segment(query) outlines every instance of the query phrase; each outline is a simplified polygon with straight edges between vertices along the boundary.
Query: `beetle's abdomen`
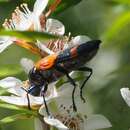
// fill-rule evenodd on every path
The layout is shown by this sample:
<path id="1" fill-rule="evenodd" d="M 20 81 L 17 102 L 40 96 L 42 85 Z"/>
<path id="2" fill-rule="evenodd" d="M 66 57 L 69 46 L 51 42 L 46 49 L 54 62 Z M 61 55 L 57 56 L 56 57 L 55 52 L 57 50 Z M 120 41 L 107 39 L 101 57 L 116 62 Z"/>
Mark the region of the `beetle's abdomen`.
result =
<path id="1" fill-rule="evenodd" d="M 69 62 L 75 60 L 83 60 L 87 62 L 88 61 L 93 58 L 94 55 L 96 54 L 99 47 L 100 42 L 102 41 L 98 40 L 91 40 L 93 41 L 89 41 L 85 43 L 78 45 L 75 46 L 69 49 L 67 49 L 61 52 L 57 57 L 56 63 L 60 63 Z"/>
<path id="2" fill-rule="evenodd" d="M 91 41 L 86 42 L 88 43 L 84 43 L 82 44 L 77 47 L 77 51 L 78 55 L 85 56 L 99 49 L 99 44 L 102 42 L 99 40 L 93 40 Z"/>
<path id="3" fill-rule="evenodd" d="M 67 49 L 63 51 L 57 56 L 57 63 L 60 63 L 65 61 L 69 59 L 70 59 L 71 56 L 70 49 Z"/>

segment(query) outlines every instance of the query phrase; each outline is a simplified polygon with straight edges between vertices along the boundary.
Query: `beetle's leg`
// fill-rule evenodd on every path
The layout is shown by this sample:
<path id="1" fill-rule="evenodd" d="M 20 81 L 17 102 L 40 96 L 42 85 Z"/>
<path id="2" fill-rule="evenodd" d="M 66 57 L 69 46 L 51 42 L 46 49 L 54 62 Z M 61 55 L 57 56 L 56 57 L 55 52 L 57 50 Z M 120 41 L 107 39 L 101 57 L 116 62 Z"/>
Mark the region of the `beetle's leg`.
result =
<path id="1" fill-rule="evenodd" d="M 45 94 L 47 90 L 48 86 L 47 82 L 44 87 L 43 86 L 40 94 L 42 97 L 43 95 L 43 100 L 45 107 L 47 115 L 50 116 L 50 113 L 45 99 Z"/>
<path id="2" fill-rule="evenodd" d="M 28 109 L 31 110 L 30 102 L 29 95 L 29 90 L 28 92 L 25 88 L 21 87 L 21 88 L 27 92 L 27 97 L 28 105 Z"/>
<path id="3" fill-rule="evenodd" d="M 83 89 L 86 83 L 89 79 L 91 76 L 93 72 L 94 71 L 90 68 L 86 67 L 82 67 L 77 70 L 81 71 L 85 71 L 90 73 L 89 74 L 86 78 L 82 84 L 80 88 L 80 96 L 83 102 L 85 103 L 85 100 L 83 96 Z"/>
<path id="4" fill-rule="evenodd" d="M 27 97 L 28 105 L 28 109 L 31 110 L 30 100 L 29 97 L 29 93 L 27 91 Z"/>
<path id="5" fill-rule="evenodd" d="M 76 88 L 76 84 L 74 80 L 70 77 L 68 72 L 65 68 L 60 65 L 57 65 L 56 68 L 58 71 L 64 74 L 65 74 L 69 81 L 74 87 L 72 94 L 72 98 L 73 108 L 74 111 L 77 111 L 77 108 L 75 102 L 75 97 L 74 96 Z"/>

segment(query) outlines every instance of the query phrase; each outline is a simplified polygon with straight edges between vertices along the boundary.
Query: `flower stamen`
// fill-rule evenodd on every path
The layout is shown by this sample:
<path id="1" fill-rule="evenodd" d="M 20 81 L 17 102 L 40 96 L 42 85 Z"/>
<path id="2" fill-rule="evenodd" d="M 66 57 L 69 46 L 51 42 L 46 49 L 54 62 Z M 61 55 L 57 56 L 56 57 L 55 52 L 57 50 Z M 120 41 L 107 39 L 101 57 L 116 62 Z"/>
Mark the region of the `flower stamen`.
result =
<path id="1" fill-rule="evenodd" d="M 68 107 L 70 108 L 68 110 L 63 104 L 59 106 L 61 107 L 58 109 L 61 109 L 61 112 L 53 116 L 57 119 L 60 120 L 63 124 L 69 128 L 69 130 L 81 130 L 81 125 L 82 125 L 84 121 L 82 117 L 78 114 L 74 113 L 74 114 L 71 113 L 71 109 L 73 112 L 72 106 Z M 63 112 L 64 110 L 64 114 Z"/>
<path id="2" fill-rule="evenodd" d="M 27 14 L 31 13 L 29 9 L 27 4 L 25 3 L 24 3 L 20 5 L 23 10 L 25 13 L 26 14 Z"/>

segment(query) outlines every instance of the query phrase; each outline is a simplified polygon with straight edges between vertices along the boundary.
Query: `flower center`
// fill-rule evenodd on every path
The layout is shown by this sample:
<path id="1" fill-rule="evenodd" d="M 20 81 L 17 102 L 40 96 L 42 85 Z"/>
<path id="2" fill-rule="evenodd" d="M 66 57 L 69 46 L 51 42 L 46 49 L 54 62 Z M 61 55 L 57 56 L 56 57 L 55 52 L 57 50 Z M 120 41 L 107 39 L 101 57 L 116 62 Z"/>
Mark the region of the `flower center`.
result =
<path id="1" fill-rule="evenodd" d="M 66 126 L 71 130 L 81 130 L 81 126 L 83 122 L 83 119 L 78 115 L 76 115 L 72 117 L 69 115 L 64 115 L 58 114 L 53 117 L 57 118 L 59 120 Z"/>

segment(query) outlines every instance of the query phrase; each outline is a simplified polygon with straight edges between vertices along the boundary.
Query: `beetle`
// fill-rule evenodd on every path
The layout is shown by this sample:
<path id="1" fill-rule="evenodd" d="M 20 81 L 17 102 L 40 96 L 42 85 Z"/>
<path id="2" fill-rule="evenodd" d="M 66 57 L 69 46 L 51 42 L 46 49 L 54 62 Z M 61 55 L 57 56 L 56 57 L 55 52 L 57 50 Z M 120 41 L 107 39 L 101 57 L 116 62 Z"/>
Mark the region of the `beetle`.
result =
<path id="1" fill-rule="evenodd" d="M 83 88 L 88 80 L 91 76 L 93 72 L 91 68 L 85 66 L 85 62 L 86 63 L 92 59 L 96 54 L 99 48 L 99 46 L 101 42 L 100 40 L 92 40 L 85 43 L 71 47 L 59 52 L 60 53 L 55 53 L 47 56 L 38 61 L 30 71 L 28 75 L 30 84 L 30 86 L 27 91 L 27 93 L 32 95 L 35 96 L 43 96 L 44 101 L 47 113 L 49 114 L 45 99 L 45 92 L 46 94 L 48 84 L 58 80 L 61 77 L 65 75 L 73 86 L 72 98 L 73 108 L 74 111 L 77 111 L 76 104 L 75 105 L 74 95 L 76 87 L 76 84 L 74 80 L 70 75 L 69 77 L 69 73 L 73 71 L 84 71 L 89 72 L 89 74 L 84 81 L 80 88 L 80 96 L 84 103 L 85 101 L 85 100 L 82 93 L 83 92 Z"/>

